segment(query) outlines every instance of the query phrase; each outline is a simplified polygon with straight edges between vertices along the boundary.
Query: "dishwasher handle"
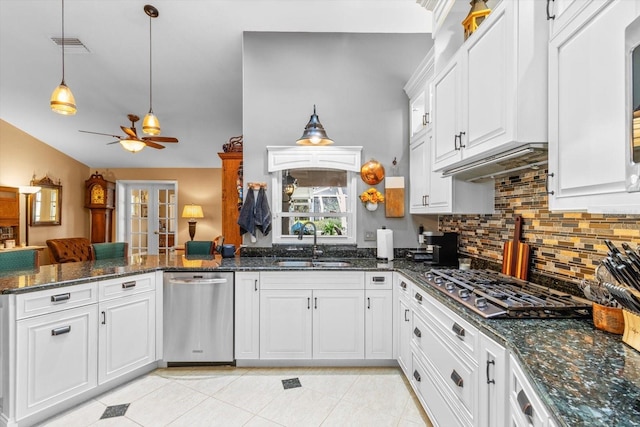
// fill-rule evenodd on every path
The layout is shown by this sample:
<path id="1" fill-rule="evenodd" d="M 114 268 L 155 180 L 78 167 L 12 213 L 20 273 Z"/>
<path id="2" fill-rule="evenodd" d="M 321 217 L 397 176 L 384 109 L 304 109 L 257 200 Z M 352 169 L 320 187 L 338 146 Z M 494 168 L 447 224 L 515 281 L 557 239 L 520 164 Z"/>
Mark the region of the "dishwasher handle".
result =
<path id="1" fill-rule="evenodd" d="M 186 284 L 184 285 L 193 284 L 223 284 L 228 282 L 228 279 L 224 278 L 204 278 L 192 279 L 194 278 L 184 279 L 173 278 L 169 280 L 169 283 L 174 284 Z"/>

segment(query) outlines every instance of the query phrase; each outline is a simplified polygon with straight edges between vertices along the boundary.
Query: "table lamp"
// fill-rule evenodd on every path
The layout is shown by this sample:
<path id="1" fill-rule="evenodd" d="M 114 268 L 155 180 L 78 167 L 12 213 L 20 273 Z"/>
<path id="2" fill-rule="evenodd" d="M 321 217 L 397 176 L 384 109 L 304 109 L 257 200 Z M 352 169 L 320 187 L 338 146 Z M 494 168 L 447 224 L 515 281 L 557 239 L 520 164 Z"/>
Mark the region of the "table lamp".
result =
<path id="1" fill-rule="evenodd" d="M 184 206 L 182 214 L 182 218 L 190 218 L 188 222 L 189 224 L 189 234 L 192 241 L 193 241 L 195 234 L 197 221 L 195 219 L 204 217 L 202 208 L 200 205 L 188 204 Z"/>

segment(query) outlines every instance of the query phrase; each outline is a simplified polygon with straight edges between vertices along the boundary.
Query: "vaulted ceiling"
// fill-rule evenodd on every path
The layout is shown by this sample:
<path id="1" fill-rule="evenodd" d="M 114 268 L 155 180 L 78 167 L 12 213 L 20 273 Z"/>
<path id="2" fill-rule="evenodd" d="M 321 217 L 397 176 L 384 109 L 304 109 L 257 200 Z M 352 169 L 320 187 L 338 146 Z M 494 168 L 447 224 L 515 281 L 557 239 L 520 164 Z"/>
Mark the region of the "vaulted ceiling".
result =
<path id="1" fill-rule="evenodd" d="M 62 78 L 61 48 L 50 39 L 61 36 L 61 2 L 52 0 L 0 0 L 0 118 L 90 167 L 219 167 L 219 159 L 215 154 L 229 138 L 242 133 L 242 35 L 244 31 L 396 33 L 429 33 L 432 15 L 413 0 L 65 0 L 65 38 L 78 38 L 86 47 L 84 53 L 65 48 L 65 80 L 75 97 L 79 112 L 73 116 L 61 116 L 50 111 L 49 97 Z M 131 154 L 117 144 L 107 145 L 116 138 L 77 132 L 85 130 L 125 136 L 119 125 L 130 126 L 126 114 L 133 113 L 143 118 L 149 108 L 149 18 L 142 9 L 147 2 L 159 9 L 159 17 L 152 21 L 153 110 L 160 120 L 163 136 L 176 136 L 181 141 L 162 150 L 146 148 L 141 153 Z M 140 134 L 141 121 L 136 126 Z"/>

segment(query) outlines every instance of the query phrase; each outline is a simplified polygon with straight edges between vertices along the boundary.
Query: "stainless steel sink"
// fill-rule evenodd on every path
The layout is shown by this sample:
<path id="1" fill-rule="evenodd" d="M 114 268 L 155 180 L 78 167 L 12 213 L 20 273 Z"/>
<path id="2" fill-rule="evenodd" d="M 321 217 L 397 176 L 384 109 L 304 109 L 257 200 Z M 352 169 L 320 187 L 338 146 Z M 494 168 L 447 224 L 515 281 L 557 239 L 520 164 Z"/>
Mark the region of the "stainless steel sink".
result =
<path id="1" fill-rule="evenodd" d="M 278 260 L 274 262 L 274 265 L 281 267 L 324 267 L 329 268 L 344 267 L 348 267 L 352 265 L 350 261 L 326 260 Z"/>

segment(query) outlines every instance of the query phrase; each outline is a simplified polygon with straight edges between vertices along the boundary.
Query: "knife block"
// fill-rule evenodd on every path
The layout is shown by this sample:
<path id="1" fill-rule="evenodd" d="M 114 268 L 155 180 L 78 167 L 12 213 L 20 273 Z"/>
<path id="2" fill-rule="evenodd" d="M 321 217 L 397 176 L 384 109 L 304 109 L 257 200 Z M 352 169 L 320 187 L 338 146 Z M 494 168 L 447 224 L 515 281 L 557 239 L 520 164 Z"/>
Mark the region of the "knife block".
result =
<path id="1" fill-rule="evenodd" d="M 624 334 L 625 324 L 624 316 L 621 308 L 604 306 L 593 302 L 592 310 L 594 326 L 598 329 L 614 334 L 620 335 Z"/>
<path id="2" fill-rule="evenodd" d="M 636 350 L 640 352 L 640 315 L 630 311 L 623 309 L 623 313 L 625 325 L 624 330 L 622 341 Z"/>

